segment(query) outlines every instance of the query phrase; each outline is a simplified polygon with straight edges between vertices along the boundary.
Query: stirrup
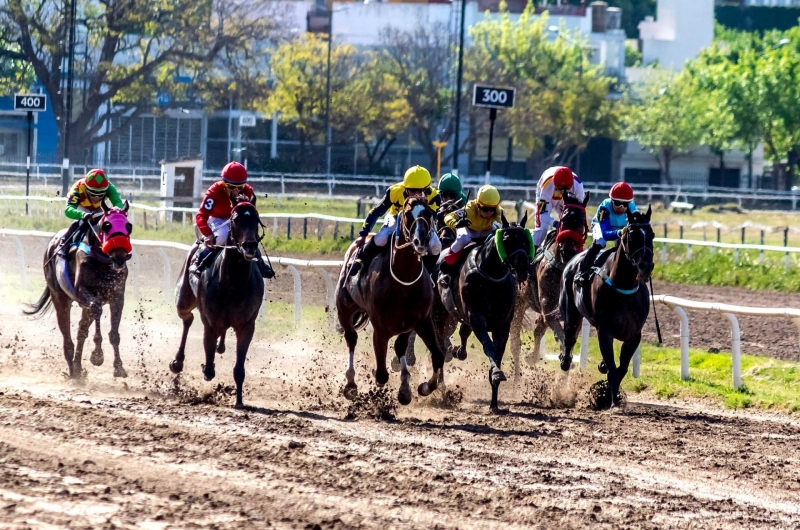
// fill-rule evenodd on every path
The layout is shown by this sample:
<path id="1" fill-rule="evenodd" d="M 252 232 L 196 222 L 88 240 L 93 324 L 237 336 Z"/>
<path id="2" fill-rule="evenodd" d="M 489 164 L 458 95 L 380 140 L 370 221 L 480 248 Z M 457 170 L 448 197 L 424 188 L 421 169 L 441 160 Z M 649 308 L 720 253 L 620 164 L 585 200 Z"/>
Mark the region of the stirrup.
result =
<path id="1" fill-rule="evenodd" d="M 355 259 L 350 267 L 348 275 L 351 276 L 356 276 L 361 270 L 363 266 L 361 259 Z"/>
<path id="2" fill-rule="evenodd" d="M 446 288 L 450 288 L 451 278 L 452 277 L 448 274 L 440 274 L 438 279 L 438 283 L 441 287 Z"/>

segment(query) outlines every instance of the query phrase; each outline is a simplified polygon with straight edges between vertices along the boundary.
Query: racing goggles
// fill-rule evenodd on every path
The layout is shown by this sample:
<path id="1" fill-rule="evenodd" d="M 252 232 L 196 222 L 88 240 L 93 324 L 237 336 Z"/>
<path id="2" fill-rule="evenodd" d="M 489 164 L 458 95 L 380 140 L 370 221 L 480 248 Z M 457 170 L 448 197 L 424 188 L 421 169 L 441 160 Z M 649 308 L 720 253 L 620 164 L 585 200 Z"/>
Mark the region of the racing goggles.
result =
<path id="1" fill-rule="evenodd" d="M 629 201 L 619 200 L 612 200 L 612 205 L 615 207 L 626 207 L 629 203 Z"/>
<path id="2" fill-rule="evenodd" d="M 489 206 L 479 205 L 479 209 L 481 212 L 488 213 L 495 213 L 497 209 L 497 206 Z"/>
<path id="3" fill-rule="evenodd" d="M 447 202 L 451 201 L 455 201 L 459 199 L 459 194 L 457 193 L 444 192 L 440 192 L 440 195 L 443 201 Z"/>
<path id="4" fill-rule="evenodd" d="M 226 189 L 232 192 L 241 192 L 244 188 L 244 184 L 234 184 L 226 182 L 225 185 Z"/>
<path id="5" fill-rule="evenodd" d="M 107 192 L 107 188 L 106 190 L 95 190 L 88 188 L 87 187 L 86 192 L 89 197 L 97 199 L 101 199 L 105 197 Z"/>

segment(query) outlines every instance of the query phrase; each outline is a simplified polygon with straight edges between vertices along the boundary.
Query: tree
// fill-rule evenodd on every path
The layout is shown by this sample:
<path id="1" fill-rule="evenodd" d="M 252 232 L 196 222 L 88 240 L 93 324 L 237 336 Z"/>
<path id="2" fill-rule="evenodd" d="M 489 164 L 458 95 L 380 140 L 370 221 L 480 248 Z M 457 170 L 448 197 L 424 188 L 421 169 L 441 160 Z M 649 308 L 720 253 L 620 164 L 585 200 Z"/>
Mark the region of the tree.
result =
<path id="1" fill-rule="evenodd" d="M 163 91 L 179 96 L 187 96 L 190 89 L 178 76 L 201 79 L 217 65 L 216 61 L 222 53 L 246 49 L 250 43 L 267 40 L 275 23 L 266 0 L 235 2 L 224 0 L 77 0 L 77 18 L 85 29 L 87 53 L 76 56 L 75 72 L 85 72 L 85 79 L 75 86 L 86 86 L 85 104 L 77 106 L 71 124 L 71 140 L 65 155 L 72 157 L 95 144 L 112 139 L 132 120 L 144 113 L 153 111 L 157 93 Z M 7 0 L 0 5 L 0 55 L 26 61 L 48 94 L 56 117 L 64 116 L 65 104 L 61 90 L 63 85 L 61 66 L 66 57 L 67 23 L 66 3 L 59 0 Z M 59 126 L 62 139 L 66 124 L 60 118 Z M 121 121 L 115 129 L 111 127 L 112 120 Z"/>
<path id="2" fill-rule="evenodd" d="M 660 75 L 654 75 L 652 81 L 635 91 L 633 95 L 636 104 L 630 107 L 625 118 L 626 137 L 637 141 L 642 148 L 654 156 L 667 183 L 672 185 L 671 166 L 673 160 L 689 153 L 699 145 L 702 133 L 697 118 L 702 107 L 695 89 L 686 71 L 675 76 L 665 72 Z"/>
<path id="3" fill-rule="evenodd" d="M 501 11 L 500 18 L 490 18 L 476 24 L 471 30 L 476 56 L 480 57 L 498 83 L 517 87 L 516 108 L 503 112 L 505 125 L 516 141 L 533 151 L 541 153 L 538 162 L 542 168 L 550 166 L 557 161 L 567 164 L 583 149 L 592 137 L 617 137 L 620 127 L 620 104 L 608 96 L 613 79 L 604 76 L 598 67 L 590 63 L 588 45 L 577 32 L 568 34 L 563 27 L 557 39 L 548 34 L 548 16 L 535 17 L 533 4 L 529 4 L 517 21 L 512 21 L 507 11 Z"/>

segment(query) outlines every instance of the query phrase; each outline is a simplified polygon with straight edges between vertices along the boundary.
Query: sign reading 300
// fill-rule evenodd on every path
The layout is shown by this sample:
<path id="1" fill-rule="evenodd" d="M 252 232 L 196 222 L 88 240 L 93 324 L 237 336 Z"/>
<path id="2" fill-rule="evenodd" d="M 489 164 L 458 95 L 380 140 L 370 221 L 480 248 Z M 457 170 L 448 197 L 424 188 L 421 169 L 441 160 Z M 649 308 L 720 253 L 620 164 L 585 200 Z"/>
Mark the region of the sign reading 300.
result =
<path id="1" fill-rule="evenodd" d="M 476 84 L 473 93 L 473 106 L 493 108 L 514 108 L 515 88 L 498 87 Z"/>

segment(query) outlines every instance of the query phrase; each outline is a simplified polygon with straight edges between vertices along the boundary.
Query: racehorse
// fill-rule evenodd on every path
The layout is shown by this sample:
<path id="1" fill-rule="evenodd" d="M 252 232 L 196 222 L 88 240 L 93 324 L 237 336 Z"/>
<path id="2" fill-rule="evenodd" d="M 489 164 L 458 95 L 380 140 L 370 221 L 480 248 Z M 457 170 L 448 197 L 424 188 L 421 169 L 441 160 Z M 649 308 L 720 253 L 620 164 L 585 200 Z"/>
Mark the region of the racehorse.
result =
<path id="1" fill-rule="evenodd" d="M 230 230 L 226 246 L 222 247 L 209 266 L 205 268 L 199 278 L 187 270 L 198 247 L 191 249 L 183 267 L 177 288 L 176 301 L 178 316 L 183 320 L 183 332 L 178 352 L 170 365 L 170 370 L 176 374 L 183 371 L 187 336 L 194 319 L 193 310 L 197 307 L 204 327 L 203 342 L 206 363 L 202 365 L 203 378 L 208 382 L 215 378 L 215 354 L 224 352 L 224 337 L 227 330 L 232 327 L 236 335 L 236 359 L 233 374 L 236 385 L 236 409 L 243 409 L 242 390 L 245 374 L 245 359 L 255 331 L 255 322 L 264 296 L 264 280 L 256 264 L 258 245 L 263 236 L 259 235 L 261 224 L 256 207 L 247 201 L 234 206 L 230 220 Z"/>
<path id="2" fill-rule="evenodd" d="M 355 244 L 348 249 L 336 289 L 336 304 L 339 322 L 349 349 L 349 362 L 343 394 L 348 399 L 353 400 L 358 392 L 355 380 L 354 355 L 359 331 L 371 322 L 373 329 L 373 345 L 377 368 L 375 372 L 376 383 L 381 387 L 388 382 L 389 376 L 386 366 L 386 360 L 389 340 L 397 335 L 394 348 L 401 365 L 401 383 L 397 400 L 404 405 L 410 404 L 412 397 L 410 382 L 411 378 L 405 355 L 411 332 L 416 331 L 432 354 L 433 374 L 429 381 L 419 385 L 418 392 L 421 396 L 428 396 L 436 389 L 443 372 L 444 355 L 438 346 L 431 318 L 431 309 L 434 297 L 432 280 L 422 261 L 426 255 L 433 228 L 434 214 L 425 199 L 410 197 L 405 202 L 397 223 L 397 229 L 390 239 L 388 252 L 381 253 L 370 262 L 369 267 L 352 277 L 348 275 L 349 266 L 356 249 Z"/>
<path id="3" fill-rule="evenodd" d="M 114 377 L 127 377 L 119 352 L 120 337 L 119 330 L 124 303 L 125 285 L 128 273 L 127 264 L 132 252 L 130 237 L 132 226 L 127 217 L 129 206 L 127 200 L 122 208 L 111 208 L 102 201 L 103 216 L 98 224 L 99 233 L 92 227 L 82 242 L 68 252 L 67 259 L 58 255 L 65 229 L 56 234 L 51 240 L 45 252 L 43 268 L 47 286 L 39 300 L 24 312 L 29 315 L 43 315 L 51 305 L 55 308 L 58 325 L 63 337 L 63 352 L 69 368 L 69 378 L 76 379 L 82 378 L 82 353 L 92 320 L 95 324 L 94 349 L 90 358 L 93 365 L 101 366 L 104 361 L 100 323 L 103 305 L 109 305 L 111 326 L 109 340 L 114 350 Z M 73 300 L 83 309 L 78 327 L 77 346 L 72 342 L 70 327 L 70 310 Z"/>
<path id="4" fill-rule="evenodd" d="M 467 339 L 474 332 L 490 362 L 489 377 L 492 390 L 491 411 L 498 412 L 498 396 L 499 384 L 507 379 L 501 369 L 501 365 L 509 335 L 518 293 L 518 284 L 528 280 L 533 247 L 531 232 L 525 228 L 527 212 L 520 223 L 511 224 L 502 215 L 502 228 L 497 230 L 480 245 L 476 244 L 462 251 L 466 257 L 461 266 L 458 277 L 453 279 L 451 288 L 439 285 L 434 310 L 434 323 L 442 349 L 463 360 L 466 356 Z M 453 347 L 450 338 L 459 322 L 460 347 Z"/>
<path id="5" fill-rule="evenodd" d="M 566 195 L 558 228 L 548 234 L 532 266 L 531 277 L 524 299 L 520 301 L 515 318 L 516 325 L 512 325 L 512 330 L 520 330 L 525 307 L 528 303 L 537 314 L 534 324 L 534 347 L 533 358 L 528 360 L 531 365 L 540 359 L 541 340 L 548 326 L 552 329 L 563 351 L 564 333 L 560 318 L 559 300 L 561 289 L 562 274 L 567 263 L 583 249 L 588 232 L 586 208 L 590 197 L 587 192 L 584 202 L 571 195 Z M 518 340 L 516 334 L 511 341 Z"/>
<path id="6" fill-rule="evenodd" d="M 621 399 L 619 391 L 621 382 L 628 370 L 630 362 L 641 341 L 641 331 L 649 313 L 650 294 L 646 283 L 653 271 L 653 245 L 654 233 L 650 224 L 651 210 L 649 206 L 647 212 L 628 213 L 628 226 L 622 230 L 616 249 L 603 252 L 596 261 L 591 284 L 585 289 L 573 281 L 584 252 L 570 262 L 564 271 L 560 305 L 564 325 L 565 337 L 564 353 L 560 357 L 562 371 L 568 371 L 572 361 L 572 354 L 583 316 L 596 328 L 603 360 L 598 367 L 601 373 L 606 373 L 612 408 L 619 406 Z M 619 368 L 615 363 L 613 343 L 614 339 L 622 341 Z"/>

